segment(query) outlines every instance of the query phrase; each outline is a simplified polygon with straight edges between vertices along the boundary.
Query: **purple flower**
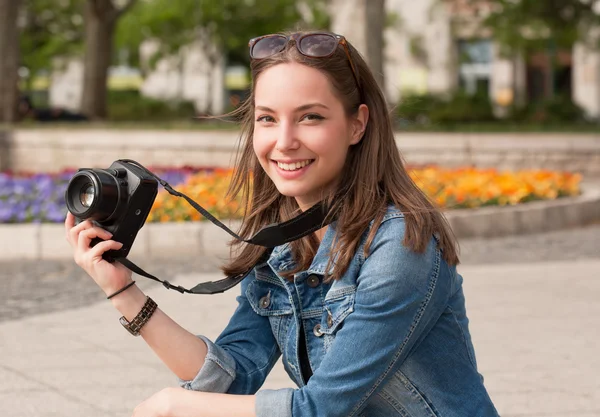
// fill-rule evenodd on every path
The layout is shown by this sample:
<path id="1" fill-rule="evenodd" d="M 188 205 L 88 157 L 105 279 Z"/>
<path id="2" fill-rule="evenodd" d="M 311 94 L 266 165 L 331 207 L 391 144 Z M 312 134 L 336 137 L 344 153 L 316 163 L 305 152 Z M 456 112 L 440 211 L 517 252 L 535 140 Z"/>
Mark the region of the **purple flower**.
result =
<path id="1" fill-rule="evenodd" d="M 22 176 L 12 176 L 6 173 L 0 173 L 0 223 L 17 222 L 63 222 L 67 212 L 65 200 L 65 192 L 69 181 L 76 172 L 71 171 L 58 174 L 49 174 L 41 173 L 26 177 Z M 186 181 L 190 175 L 200 170 L 187 167 L 183 169 L 156 170 L 155 173 L 174 187 Z"/>

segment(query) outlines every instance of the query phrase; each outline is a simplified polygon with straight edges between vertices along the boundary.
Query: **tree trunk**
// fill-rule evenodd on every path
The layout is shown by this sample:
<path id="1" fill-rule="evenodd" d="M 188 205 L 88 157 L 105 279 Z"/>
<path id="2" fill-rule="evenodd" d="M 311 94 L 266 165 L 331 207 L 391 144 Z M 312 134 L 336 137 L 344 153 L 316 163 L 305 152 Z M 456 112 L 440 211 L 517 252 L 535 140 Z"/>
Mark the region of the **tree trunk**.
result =
<path id="1" fill-rule="evenodd" d="M 85 4 L 84 18 L 85 22 L 85 44 L 83 90 L 81 112 L 93 120 L 102 120 L 107 118 L 107 84 L 108 72 L 111 62 L 114 29 L 117 15 L 117 11 L 110 0 L 87 0 Z"/>
<path id="2" fill-rule="evenodd" d="M 383 36 L 385 25 L 386 16 L 385 7 L 385 0 L 365 0 L 365 17 L 366 39 L 366 57 L 369 65 L 380 87 L 384 90 L 384 70 L 383 66 L 384 56 L 384 40 Z"/>
<path id="3" fill-rule="evenodd" d="M 14 122 L 17 117 L 18 94 L 19 41 L 17 20 L 20 3 L 20 0 L 0 0 L 0 108 L 0 122 Z"/>

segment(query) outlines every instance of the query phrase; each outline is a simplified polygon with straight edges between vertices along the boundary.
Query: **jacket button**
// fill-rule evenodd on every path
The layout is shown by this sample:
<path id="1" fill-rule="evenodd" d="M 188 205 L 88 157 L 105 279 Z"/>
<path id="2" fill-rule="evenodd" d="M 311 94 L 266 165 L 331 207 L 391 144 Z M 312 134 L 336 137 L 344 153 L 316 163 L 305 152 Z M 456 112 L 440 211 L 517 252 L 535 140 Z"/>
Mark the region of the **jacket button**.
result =
<path id="1" fill-rule="evenodd" d="M 269 307 L 270 303 L 270 297 L 269 295 L 265 295 L 267 296 L 263 296 L 259 301 L 259 304 L 262 309 L 265 309 Z"/>
<path id="2" fill-rule="evenodd" d="M 324 334 L 323 333 L 321 330 L 321 326 L 322 325 L 318 324 L 314 327 L 313 332 L 313 333 L 316 337 L 320 337 Z"/>
<path id="3" fill-rule="evenodd" d="M 333 318 L 331 312 L 329 312 L 327 318 L 327 325 L 328 327 L 332 327 L 333 323 Z"/>
<path id="4" fill-rule="evenodd" d="M 314 275 L 310 275 L 307 280 L 307 285 L 312 288 L 313 288 L 317 287 L 320 283 L 320 280 L 318 276 L 313 274 Z"/>

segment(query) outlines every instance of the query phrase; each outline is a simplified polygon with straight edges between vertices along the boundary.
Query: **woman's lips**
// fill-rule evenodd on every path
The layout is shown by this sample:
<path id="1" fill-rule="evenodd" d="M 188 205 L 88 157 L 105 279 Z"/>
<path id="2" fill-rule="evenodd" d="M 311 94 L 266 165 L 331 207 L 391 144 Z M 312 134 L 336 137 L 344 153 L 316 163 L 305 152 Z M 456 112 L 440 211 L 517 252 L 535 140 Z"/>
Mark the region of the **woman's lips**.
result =
<path id="1" fill-rule="evenodd" d="M 315 161 L 313 160 L 303 167 L 302 168 L 290 171 L 284 169 L 280 167 L 277 162 L 272 160 L 272 164 L 274 165 L 277 172 L 279 176 L 285 179 L 296 179 L 303 175 L 308 169 L 312 164 Z"/>

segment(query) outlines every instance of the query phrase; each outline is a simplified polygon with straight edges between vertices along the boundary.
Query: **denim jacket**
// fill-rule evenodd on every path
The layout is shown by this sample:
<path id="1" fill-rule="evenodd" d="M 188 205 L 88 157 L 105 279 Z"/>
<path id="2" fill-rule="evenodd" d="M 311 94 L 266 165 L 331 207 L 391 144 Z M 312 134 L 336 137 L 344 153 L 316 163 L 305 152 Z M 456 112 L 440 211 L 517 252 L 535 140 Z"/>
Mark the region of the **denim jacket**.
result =
<path id="1" fill-rule="evenodd" d="M 275 248 L 267 262 L 257 265 L 242 282 L 238 305 L 228 325 L 214 342 L 201 335 L 209 349 L 204 364 L 194 380 L 180 382 L 181 386 L 191 390 L 239 394 L 256 394 L 256 416 L 366 416 L 371 417 L 420 416 L 498 416 L 478 371 L 466 315 L 461 276 L 444 261 L 434 236 L 424 253 L 418 254 L 403 246 L 405 225 L 402 212 L 390 206 L 376 234 L 367 257 L 363 254 L 368 230 L 341 280 L 324 284 L 323 278 L 335 232 L 335 222 L 329 226 L 309 269 L 294 275 L 293 283 L 281 277 L 281 272 L 295 267 L 288 244 Z M 280 355 L 286 372 L 299 389 L 259 390 Z M 313 374 L 307 383 L 303 379 L 299 362 L 299 331 L 304 329 L 308 358 Z"/>

